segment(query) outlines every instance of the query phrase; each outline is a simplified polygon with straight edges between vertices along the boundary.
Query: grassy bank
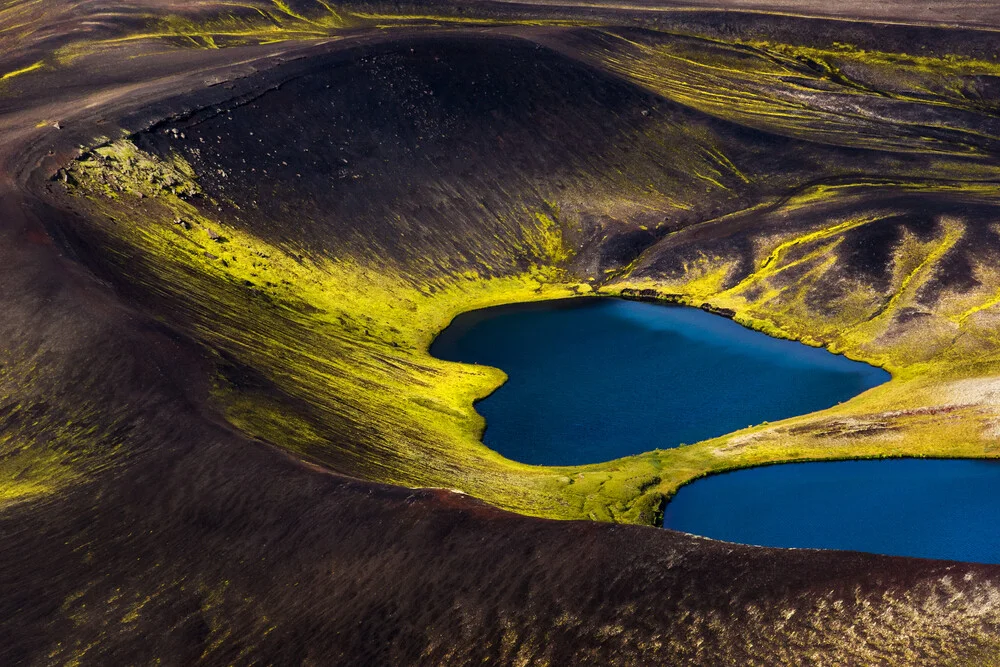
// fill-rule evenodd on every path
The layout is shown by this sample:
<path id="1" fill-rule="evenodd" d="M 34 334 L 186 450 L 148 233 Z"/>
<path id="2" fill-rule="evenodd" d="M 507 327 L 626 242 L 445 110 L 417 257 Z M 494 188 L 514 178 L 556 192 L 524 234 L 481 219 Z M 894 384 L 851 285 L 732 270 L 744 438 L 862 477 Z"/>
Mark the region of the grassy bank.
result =
<path id="1" fill-rule="evenodd" d="M 101 263 L 138 294 L 152 297 L 157 313 L 180 324 L 202 343 L 218 369 L 213 401 L 238 429 L 338 471 L 395 484 L 457 489 L 509 509 L 540 516 L 649 523 L 656 521 L 664 499 L 684 483 L 713 472 L 784 461 L 901 456 L 993 456 L 1000 452 L 984 423 L 992 418 L 982 400 L 990 386 L 938 380 L 928 359 L 911 364 L 887 351 L 878 357 L 866 346 L 874 337 L 855 332 L 831 339 L 843 324 L 806 323 L 789 307 L 774 309 L 775 293 L 757 285 L 787 274 L 788 263 L 814 261 L 822 265 L 827 240 L 866 222 L 844 223 L 789 239 L 777 238 L 759 250 L 761 268 L 727 289 L 726 261 L 671 281 L 620 279 L 599 289 L 602 294 L 619 294 L 625 288 L 658 290 L 695 305 L 706 303 L 735 310 L 737 321 L 767 333 L 826 345 L 860 359 L 886 365 L 898 378 L 846 403 L 819 413 L 759 426 L 678 449 L 663 449 L 604 464 L 564 468 L 528 466 L 504 459 L 480 443 L 483 421 L 472 408 L 473 401 L 489 394 L 504 378 L 496 369 L 440 361 L 427 353 L 432 338 L 459 312 L 486 306 L 593 293 L 590 281 L 574 281 L 562 266 L 571 253 L 551 219 L 537 213 L 524 243 L 540 261 L 518 275 L 485 277 L 468 270 L 424 282 L 373 265 L 311 258 L 205 214 L 212 208 L 191 167 L 179 157 L 166 162 L 121 140 L 99 149 L 73 166 L 65 178 L 99 225 Z M 929 250 L 913 270 L 898 273 L 899 292 L 881 314 L 900 307 L 926 263 L 940 257 L 940 247 L 954 242 L 946 226 L 942 237 L 919 248 Z"/>

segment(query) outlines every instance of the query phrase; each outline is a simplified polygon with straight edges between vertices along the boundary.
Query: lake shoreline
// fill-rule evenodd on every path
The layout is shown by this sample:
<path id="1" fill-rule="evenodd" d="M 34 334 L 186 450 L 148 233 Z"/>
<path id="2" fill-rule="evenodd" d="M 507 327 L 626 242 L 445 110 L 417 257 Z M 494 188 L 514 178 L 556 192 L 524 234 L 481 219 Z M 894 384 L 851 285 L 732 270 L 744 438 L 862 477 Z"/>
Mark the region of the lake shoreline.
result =
<path id="1" fill-rule="evenodd" d="M 1000 563 L 1000 536 L 991 528 L 1000 514 L 1000 505 L 990 493 L 1000 478 L 1000 465 L 988 459 L 972 459 L 903 457 L 899 458 L 805 461 L 759 466 L 707 475 L 681 487 L 666 505 L 663 528 L 742 545 L 784 548 L 860 551 L 874 554 L 981 563 Z"/>
<path id="2" fill-rule="evenodd" d="M 483 442 L 508 457 L 528 464 L 557 466 L 589 464 L 720 437 L 751 424 L 767 423 L 828 408 L 892 379 L 886 371 L 792 341 L 774 338 L 707 310 L 669 303 L 645 304 L 630 299 L 607 298 L 565 299 L 498 306 L 462 313 L 436 337 L 429 350 L 434 357 L 501 368 L 509 379 L 492 393 L 474 403 L 487 421 Z M 529 439 L 538 431 L 550 446 L 559 436 L 549 422 L 561 420 L 572 430 L 573 447 L 588 448 L 591 459 L 554 460 L 539 444 L 527 453 L 510 444 Z M 652 446 L 615 447 L 612 441 L 642 427 L 652 414 L 657 425 L 645 428 L 640 437 Z M 794 386 L 779 397 L 776 393 L 783 371 Z M 512 430 L 507 418 L 530 421 L 530 425 Z M 725 387 L 724 376 L 747 386 L 747 390 Z M 513 392 L 530 391 L 532 399 L 522 403 Z M 809 379 L 809 372 L 822 374 L 823 382 Z M 603 421 L 618 421 L 616 429 L 605 428 Z M 607 440 L 608 453 L 600 452 L 602 436 Z M 589 389 L 580 389 L 589 382 L 597 383 Z M 574 412 L 569 406 L 587 405 Z M 742 403 L 749 411 L 738 412 Z"/>

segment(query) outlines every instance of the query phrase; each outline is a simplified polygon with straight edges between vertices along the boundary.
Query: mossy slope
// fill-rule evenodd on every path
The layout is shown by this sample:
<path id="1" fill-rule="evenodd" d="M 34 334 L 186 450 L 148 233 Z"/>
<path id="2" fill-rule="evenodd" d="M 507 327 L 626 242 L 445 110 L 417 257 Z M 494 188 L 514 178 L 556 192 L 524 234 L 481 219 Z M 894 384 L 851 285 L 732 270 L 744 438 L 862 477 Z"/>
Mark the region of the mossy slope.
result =
<path id="1" fill-rule="evenodd" d="M 986 320 L 995 294 L 987 259 L 997 240 L 988 227 L 996 169 L 982 136 L 972 157 L 964 134 L 906 138 L 891 114 L 876 122 L 882 142 L 831 141 L 852 118 L 813 95 L 814 109 L 797 101 L 793 117 L 773 113 L 773 100 L 801 87 L 803 75 L 847 92 L 856 108 L 882 109 L 884 95 L 827 68 L 805 67 L 778 48 L 642 34 L 646 43 L 592 31 L 569 41 L 583 62 L 601 62 L 636 86 L 525 42 L 476 38 L 422 39 L 337 56 L 264 95 L 231 107 L 215 107 L 89 154 L 65 176 L 94 223 L 76 230 L 83 256 L 132 298 L 203 343 L 217 361 L 216 402 L 235 426 L 340 472 L 395 484 L 457 488 L 507 508 L 542 516 L 650 522 L 677 485 L 709 472 L 788 459 L 899 455 L 991 455 L 993 411 L 981 402 L 955 403 L 933 377 L 964 362 L 975 376 L 992 372 L 992 340 Z M 692 446 L 576 469 L 544 469 L 508 462 L 477 442 L 483 424 L 470 405 L 501 382 L 496 370 L 444 363 L 426 355 L 430 340 L 457 312 L 489 304 L 644 288 L 676 300 L 731 309 L 747 325 L 833 348 L 890 368 L 898 380 L 834 410 Z M 945 81 L 986 65 L 923 59 L 912 64 L 914 76 Z M 694 66 L 727 76 L 677 96 L 662 77 L 689 77 Z M 962 118 L 975 111 L 930 91 L 917 107 Z M 702 104 L 715 88 L 759 97 L 753 106 Z M 658 72 L 659 84 L 636 72 Z"/>
<path id="2" fill-rule="evenodd" d="M 989 269 L 993 152 L 968 123 L 969 104 L 938 93 L 962 78 L 949 54 L 987 61 L 998 50 L 991 34 L 723 12 L 655 12 L 513 5 L 325 6 L 305 1 L 230 3 L 10 2 L 1 12 L 0 73 L 43 64 L 0 85 L 0 348 L 4 474 L 10 473 L 0 514 L 0 662 L 7 664 L 480 664 L 486 662 L 546 664 L 988 664 L 997 654 L 997 568 L 843 553 L 746 548 L 644 527 L 517 517 L 451 491 L 390 487 L 328 473 L 330 469 L 401 483 L 457 485 L 505 506 L 536 514 L 649 522 L 662 495 L 705 472 L 790 458 L 919 453 L 991 454 L 993 281 Z M 424 354 L 427 339 L 457 308 L 588 290 L 612 293 L 637 286 L 672 299 L 724 304 L 753 326 L 856 350 L 891 365 L 899 381 L 835 410 L 684 448 L 572 470 L 530 469 L 508 463 L 479 446 L 470 400 L 500 379 L 494 371 L 442 364 Z M 725 96 L 744 86 L 765 102 L 748 110 L 709 105 L 705 87 L 682 100 L 635 73 L 670 69 L 623 40 L 622 24 L 659 30 L 631 41 L 725 64 Z M 844 51 L 834 40 L 879 61 L 925 44 L 918 70 L 900 61 L 873 78 L 787 62 L 761 87 L 754 74 L 767 54 Z M 886 116 L 883 141 L 874 133 L 886 95 L 917 79 L 942 81 L 904 132 L 899 115 Z M 894 334 L 923 335 L 919 318 L 932 322 L 926 342 L 937 342 L 950 317 L 963 336 L 946 355 L 935 343 L 906 350 Z M 767 113 L 780 103 L 810 123 L 864 126 L 868 142 L 831 141 L 842 134 Z M 34 182 L 70 160 L 78 144 L 107 144 L 46 184 Z M 990 74 L 978 71 L 962 84 L 974 83 L 980 112 L 991 110 Z M 171 113 L 188 114 L 131 137 L 133 145 L 96 139 L 139 130 Z M 826 94 L 839 86 L 856 107 L 837 114 Z M 753 66 L 733 65 L 725 54 L 749 48 Z M 329 165 L 323 179 L 307 180 L 316 166 L 304 155 Z M 952 133 L 925 129 L 931 110 Z M 468 79 L 493 91 L 456 94 Z M 928 135 L 933 151 L 913 150 L 915 137 Z M 801 85 L 823 91 L 814 110 Z M 288 81 L 315 68 L 311 82 Z"/>

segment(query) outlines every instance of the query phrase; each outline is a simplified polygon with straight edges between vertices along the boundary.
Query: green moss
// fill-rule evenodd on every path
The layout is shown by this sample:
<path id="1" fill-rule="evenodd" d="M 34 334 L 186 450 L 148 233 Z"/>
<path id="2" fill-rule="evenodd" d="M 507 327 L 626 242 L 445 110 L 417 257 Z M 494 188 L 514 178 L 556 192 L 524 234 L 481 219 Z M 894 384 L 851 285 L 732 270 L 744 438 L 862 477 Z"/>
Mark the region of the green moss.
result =
<path id="1" fill-rule="evenodd" d="M 528 257 L 530 266 L 516 273 L 425 265 L 407 269 L 354 255 L 309 257 L 212 218 L 193 169 L 178 156 L 159 160 L 123 140 L 101 147 L 74 164 L 68 186 L 84 200 L 109 247 L 107 266 L 165 317 L 183 327 L 221 360 L 214 402 L 237 428 L 335 470 L 393 484 L 459 489 L 506 508 L 541 516 L 650 523 L 657 521 L 665 500 L 682 484 L 715 471 L 783 461 L 888 456 L 995 456 L 987 394 L 969 402 L 955 401 L 951 383 L 960 378 L 1000 372 L 1000 341 L 978 322 L 997 303 L 1000 275 L 981 266 L 982 291 L 941 301 L 931 327 L 907 329 L 898 318 L 905 308 L 919 305 L 919 295 L 963 236 L 962 225 L 944 220 L 931 240 L 907 238 L 895 248 L 889 295 L 843 272 L 839 252 L 845 235 L 886 218 L 882 210 L 836 213 L 872 189 L 989 197 L 991 168 L 941 159 L 932 165 L 939 180 L 898 178 L 815 185 L 669 234 L 684 270 L 675 277 L 634 275 L 642 262 L 608 270 L 601 294 L 619 294 L 625 289 L 653 289 L 675 302 L 729 309 L 737 321 L 771 335 L 795 339 L 885 366 L 896 379 L 828 411 L 754 427 L 704 442 L 595 465 L 545 468 L 511 462 L 480 444 L 483 421 L 471 406 L 503 382 L 497 369 L 444 362 L 427 354 L 431 339 L 459 312 L 491 305 L 592 293 L 591 282 L 574 280 L 564 269 L 575 254 L 566 234 L 574 222 L 553 202 L 541 210 L 524 210 L 517 219 L 522 239 L 497 265 L 514 266 Z M 786 76 L 788 65 L 718 61 L 708 63 L 640 43 L 633 45 L 643 55 L 642 68 L 624 59 L 612 65 L 660 91 L 680 94 L 662 79 L 702 72 L 692 82 L 737 96 L 744 89 L 717 77 Z M 706 139 L 698 156 L 689 156 L 703 188 L 719 196 L 752 179 Z M 767 234 L 756 235 L 749 257 L 736 245 L 707 252 L 684 240 L 715 225 L 723 228 L 752 213 Z M 668 196 L 653 184 L 634 189 L 637 196 L 682 207 L 698 188 Z M 704 102 L 703 92 L 687 90 L 684 103 L 732 106 L 732 99 Z M 836 285 L 829 307 L 817 310 L 815 294 Z M 592 210 L 618 210 L 624 203 L 595 199 Z M 241 368 L 260 376 L 249 384 L 241 380 Z M 767 99 L 749 111 L 770 115 Z M 955 332 L 963 333 L 961 350 L 954 345 Z M 975 365 L 956 373 L 956 361 Z"/>
<path id="2" fill-rule="evenodd" d="M 484 425 L 471 403 L 494 390 L 504 378 L 496 369 L 443 362 L 426 353 L 434 336 L 460 311 L 497 304 L 563 297 L 591 290 L 588 285 L 565 281 L 556 263 L 566 258 L 558 226 L 548 212 L 532 215 L 537 225 L 526 231 L 524 251 L 547 260 L 518 275 L 484 278 L 468 271 L 443 277 L 432 286 L 354 260 L 309 260 L 204 216 L 187 198 L 201 192 L 185 164 L 162 162 L 124 142 L 117 142 L 78 162 L 71 176 L 105 215 L 126 221 L 137 217 L 120 213 L 123 204 L 144 209 L 142 223 L 109 223 L 104 230 L 133 250 L 117 269 L 130 272 L 130 279 L 164 293 L 190 318 L 193 333 L 206 345 L 266 375 L 266 387 L 242 390 L 222 372 L 215 394 L 220 409 L 242 430 L 339 470 L 397 484 L 457 488 L 508 507 L 535 514 L 572 517 L 585 510 L 610 520 L 642 511 L 630 504 L 639 486 L 626 484 L 617 491 L 595 499 L 578 497 L 580 488 L 552 482 L 560 473 L 505 460 L 478 442 Z M 363 447 L 342 449 L 343 440 L 363 443 Z"/>
<path id="3" fill-rule="evenodd" d="M 0 465 L 0 510 L 16 503 L 39 498 L 61 489 L 79 478 L 79 474 L 63 456 L 51 451 L 43 451 L 21 450 L 20 452 L 4 459 Z M 9 441 L 3 449 L 8 451 L 11 449 Z"/>
<path id="4" fill-rule="evenodd" d="M 320 2 L 316 15 L 308 16 L 295 12 L 284 2 L 273 0 L 269 8 L 251 3 L 230 3 L 226 12 L 213 15 L 193 17 L 179 14 L 148 16 L 142 29 L 131 31 L 126 34 L 98 40 L 80 40 L 61 47 L 54 55 L 60 63 L 67 64 L 78 58 L 104 50 L 119 48 L 130 43 L 154 40 L 170 42 L 180 47 L 210 49 L 297 40 L 327 39 L 353 25 L 328 3 Z"/>
<path id="5" fill-rule="evenodd" d="M 838 145 L 928 154 L 986 157 L 975 140 L 988 139 L 975 124 L 937 126 L 933 107 L 947 106 L 980 110 L 976 89 L 978 78 L 1000 74 L 1000 64 L 983 60 L 951 55 L 912 56 L 908 54 L 860 50 L 845 44 L 824 49 L 760 40 L 724 42 L 718 40 L 609 31 L 607 42 L 593 47 L 591 55 L 604 63 L 608 68 L 663 96 L 718 117 L 789 136 Z M 875 97 L 880 101 L 879 123 L 863 110 Z M 913 121 L 913 108 L 924 104 L 928 117 L 922 124 Z M 969 141 L 954 141 L 955 133 L 968 135 Z M 935 130 L 945 130 L 946 138 Z"/>
<path id="6" fill-rule="evenodd" d="M 44 61 L 39 61 L 28 66 L 15 70 L 0 75 L 0 82 L 4 82 L 19 76 L 27 74 L 40 69 L 44 67 Z"/>

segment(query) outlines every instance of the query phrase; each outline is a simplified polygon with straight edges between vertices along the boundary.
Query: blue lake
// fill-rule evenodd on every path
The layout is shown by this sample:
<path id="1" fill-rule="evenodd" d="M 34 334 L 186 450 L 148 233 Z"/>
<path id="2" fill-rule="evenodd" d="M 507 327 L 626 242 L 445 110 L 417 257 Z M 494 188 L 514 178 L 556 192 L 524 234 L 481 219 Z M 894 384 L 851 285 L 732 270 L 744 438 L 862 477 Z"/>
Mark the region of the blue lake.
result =
<path id="1" fill-rule="evenodd" d="M 886 371 L 792 341 L 775 339 L 699 309 L 602 298 L 583 298 L 485 309 L 460 315 L 435 341 L 430 352 L 442 359 L 495 366 L 507 372 L 510 380 L 475 407 L 488 421 L 483 443 L 509 458 L 530 464 L 571 465 L 600 462 L 655 449 L 692 443 L 765 421 L 773 421 L 830 407 L 890 379 Z"/>
<path id="2" fill-rule="evenodd" d="M 741 470 L 701 479 L 681 488 L 665 510 L 664 527 L 727 541 L 763 546 L 842 549 L 894 555 L 1000 564 L 1000 462 L 961 460 L 898 460 L 796 463 Z"/>

